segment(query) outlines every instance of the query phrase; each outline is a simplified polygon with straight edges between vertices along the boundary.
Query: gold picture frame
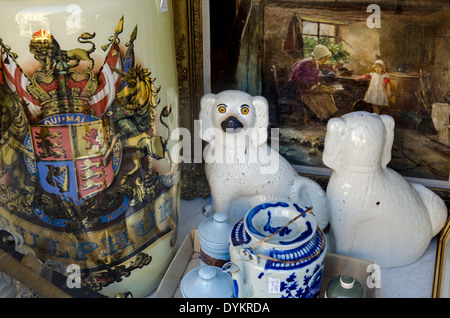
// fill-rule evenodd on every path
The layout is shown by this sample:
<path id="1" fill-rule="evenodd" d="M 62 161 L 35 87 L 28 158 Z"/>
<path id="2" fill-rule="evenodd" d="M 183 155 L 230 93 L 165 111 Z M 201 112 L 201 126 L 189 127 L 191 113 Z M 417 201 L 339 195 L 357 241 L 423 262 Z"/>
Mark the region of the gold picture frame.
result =
<path id="1" fill-rule="evenodd" d="M 176 51 L 176 57 L 178 77 L 179 103 L 179 113 L 180 127 L 189 129 L 189 131 L 194 132 L 194 122 L 198 117 L 200 109 L 200 99 L 204 94 L 209 92 L 209 57 L 208 53 L 209 33 L 209 0 L 173 0 L 174 18 L 174 40 Z M 199 196 L 206 197 L 209 193 L 209 188 L 204 171 L 204 167 L 203 163 L 181 162 L 181 198 L 190 200 Z"/>
<path id="2" fill-rule="evenodd" d="M 434 298 L 450 298 L 450 217 L 446 223 L 439 236 L 439 238 L 436 255 L 435 271 L 432 296 Z"/>

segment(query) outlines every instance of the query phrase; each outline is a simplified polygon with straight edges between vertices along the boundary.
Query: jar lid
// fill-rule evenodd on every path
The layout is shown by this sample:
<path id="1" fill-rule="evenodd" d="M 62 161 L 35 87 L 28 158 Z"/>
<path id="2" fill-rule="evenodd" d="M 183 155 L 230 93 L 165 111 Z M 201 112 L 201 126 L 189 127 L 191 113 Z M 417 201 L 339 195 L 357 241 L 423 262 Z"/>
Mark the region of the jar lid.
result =
<path id="1" fill-rule="evenodd" d="M 271 249 L 275 248 L 278 250 L 288 250 L 302 245 L 313 237 L 316 233 L 317 223 L 314 216 L 307 207 L 300 207 L 298 204 L 285 202 L 266 202 L 251 209 L 244 217 L 244 226 L 247 233 L 257 241 L 264 240 L 260 247 L 265 246 Z"/>
<path id="2" fill-rule="evenodd" d="M 219 212 L 214 213 L 213 217 L 208 218 L 201 222 L 198 227 L 197 231 L 200 238 L 204 240 L 218 244 L 222 244 L 227 245 L 229 241 L 229 236 L 231 232 L 232 228 L 232 224 L 229 223 L 227 214 L 221 211 L 217 211 Z"/>
<path id="3" fill-rule="evenodd" d="M 217 211 L 219 212 L 214 213 L 213 218 L 214 221 L 218 223 L 221 223 L 228 222 L 228 218 L 227 214 L 221 211 Z"/>
<path id="4" fill-rule="evenodd" d="M 354 287 L 355 283 L 355 278 L 351 276 L 345 275 L 341 275 L 339 281 L 340 279 L 340 285 L 345 289 L 350 289 Z"/>
<path id="5" fill-rule="evenodd" d="M 341 275 L 333 278 L 329 283 L 326 290 L 325 295 L 326 298 L 364 298 L 365 294 L 364 286 L 354 277 L 349 275 Z"/>
<path id="6" fill-rule="evenodd" d="M 208 280 L 213 279 L 216 275 L 216 269 L 209 266 L 201 266 L 198 272 L 198 275 L 204 280 Z"/>
<path id="7" fill-rule="evenodd" d="M 184 298 L 232 298 L 233 296 L 232 279 L 230 275 L 224 272 L 218 267 L 206 265 L 202 265 L 190 271 L 182 278 L 180 288 Z"/>

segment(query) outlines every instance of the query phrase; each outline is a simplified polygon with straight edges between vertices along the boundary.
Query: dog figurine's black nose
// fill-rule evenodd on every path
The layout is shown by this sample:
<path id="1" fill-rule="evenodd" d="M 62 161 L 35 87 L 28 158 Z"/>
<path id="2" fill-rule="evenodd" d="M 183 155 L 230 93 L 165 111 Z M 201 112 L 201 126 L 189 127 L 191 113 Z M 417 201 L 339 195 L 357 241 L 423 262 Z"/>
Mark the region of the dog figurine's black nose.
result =
<path id="1" fill-rule="evenodd" d="M 225 132 L 230 133 L 236 133 L 241 131 L 244 127 L 243 123 L 236 117 L 234 116 L 230 116 L 226 118 L 226 119 L 222 121 L 221 126 L 221 127 Z"/>

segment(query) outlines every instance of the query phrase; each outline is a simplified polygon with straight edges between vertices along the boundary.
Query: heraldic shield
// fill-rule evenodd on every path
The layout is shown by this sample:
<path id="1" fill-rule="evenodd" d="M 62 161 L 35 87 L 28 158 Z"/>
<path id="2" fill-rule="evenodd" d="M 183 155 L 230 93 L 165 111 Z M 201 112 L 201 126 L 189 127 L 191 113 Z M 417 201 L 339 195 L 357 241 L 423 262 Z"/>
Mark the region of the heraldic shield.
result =
<path id="1" fill-rule="evenodd" d="M 13 2 L 8 1 L 0 15 L 0 230 L 5 227 L 20 234 L 42 263 L 63 268 L 77 268 L 78 281 L 85 287 L 109 297 L 130 292 L 136 297 L 146 296 L 157 287 L 175 253 L 179 203 L 180 165 L 171 159 L 169 150 L 177 141 L 169 137 L 178 124 L 178 85 L 172 29 L 172 1 L 155 11 L 154 3 L 144 0 L 130 0 L 134 5 L 118 0 L 99 1 L 99 6 L 90 11 L 91 0 L 80 0 L 68 8 L 80 13 L 82 23 L 69 31 L 59 26 L 66 10 L 56 11 L 45 16 L 18 9 Z M 31 10 L 42 10 L 34 0 L 27 0 Z M 66 27 L 73 26 L 73 20 L 67 20 Z"/>
<path id="2" fill-rule="evenodd" d="M 104 125 L 103 121 L 91 116 L 80 114 L 68 114 L 54 116 L 43 120 L 41 125 L 30 126 L 30 134 L 27 138 L 26 145 L 31 148 L 37 158 L 36 163 L 29 159 L 27 166 L 30 173 L 35 176 L 43 188 L 48 192 L 59 195 L 63 198 L 67 197 L 73 200 L 78 201 L 90 196 L 107 188 L 112 182 L 115 174 L 118 170 L 121 157 L 121 146 L 119 140 L 113 146 L 115 150 L 113 160 L 106 160 L 105 155 L 110 145 L 111 136 L 108 125 Z"/>

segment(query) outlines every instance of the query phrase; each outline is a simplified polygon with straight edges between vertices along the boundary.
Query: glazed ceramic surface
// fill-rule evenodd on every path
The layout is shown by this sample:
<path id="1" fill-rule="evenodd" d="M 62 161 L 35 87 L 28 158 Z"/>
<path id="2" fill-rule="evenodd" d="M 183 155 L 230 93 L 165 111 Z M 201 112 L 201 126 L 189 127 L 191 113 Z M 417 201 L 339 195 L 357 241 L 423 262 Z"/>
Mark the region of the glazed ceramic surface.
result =
<path id="1" fill-rule="evenodd" d="M 0 224 L 21 229 L 26 244 L 33 248 L 42 261 L 60 262 L 65 268 L 71 264 L 80 266 L 84 284 L 108 296 L 129 292 L 135 297 L 146 296 L 157 287 L 175 251 L 178 214 L 178 198 L 179 168 L 168 155 L 171 145 L 170 134 L 178 125 L 178 91 L 172 27 L 172 1 L 131 0 L 127 1 L 65 1 L 1 0 L 0 23 L 1 64 L 0 81 L 1 126 L 0 157 Z"/>
<path id="2" fill-rule="evenodd" d="M 235 297 L 244 298 L 252 297 L 273 298 L 309 298 L 318 297 L 323 273 L 323 267 L 326 251 L 326 239 L 319 227 L 315 218 L 306 208 L 283 202 L 267 202 L 255 207 L 248 212 L 245 217 L 234 226 L 230 238 L 230 262 L 223 266 L 232 274 L 235 291 Z"/>
<path id="3" fill-rule="evenodd" d="M 323 156 L 323 162 L 333 170 L 326 191 L 331 229 L 330 245 L 334 244 L 336 253 L 355 257 L 372 261 L 382 267 L 392 267 L 410 264 L 422 256 L 431 240 L 444 226 L 448 211 L 443 200 L 430 190 L 421 185 L 409 182 L 396 172 L 386 166 L 390 161 L 394 135 L 394 121 L 392 117 L 385 115 L 380 116 L 365 112 L 353 112 L 338 118 L 331 119 L 328 123 Z"/>
<path id="4" fill-rule="evenodd" d="M 200 118 L 202 125 L 202 138 L 210 144 L 204 150 L 205 170 L 211 190 L 212 203 L 211 212 L 221 211 L 227 213 L 230 222 L 234 223 L 240 220 L 250 208 L 264 202 L 271 201 L 302 202 L 306 205 L 313 206 L 319 226 L 323 229 L 328 225 L 328 221 L 325 191 L 315 182 L 308 178 L 300 176 L 286 159 L 278 153 L 276 149 L 267 146 L 269 107 L 267 100 L 261 96 L 252 96 L 244 92 L 232 90 L 203 96 L 201 100 Z"/>
<path id="5" fill-rule="evenodd" d="M 201 259 L 204 264 L 222 267 L 229 259 L 229 238 L 231 231 L 233 225 L 228 220 L 227 215 L 223 212 L 219 211 L 214 214 L 213 217 L 210 217 L 201 222 L 198 227 L 198 236 L 201 249 Z"/>
<path id="6" fill-rule="evenodd" d="M 215 266 L 203 265 L 188 272 L 181 280 L 180 287 L 182 294 L 184 298 L 233 298 L 233 293 L 232 280 L 230 275 L 224 272 L 219 268 Z"/>

